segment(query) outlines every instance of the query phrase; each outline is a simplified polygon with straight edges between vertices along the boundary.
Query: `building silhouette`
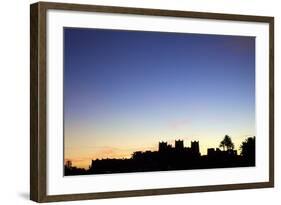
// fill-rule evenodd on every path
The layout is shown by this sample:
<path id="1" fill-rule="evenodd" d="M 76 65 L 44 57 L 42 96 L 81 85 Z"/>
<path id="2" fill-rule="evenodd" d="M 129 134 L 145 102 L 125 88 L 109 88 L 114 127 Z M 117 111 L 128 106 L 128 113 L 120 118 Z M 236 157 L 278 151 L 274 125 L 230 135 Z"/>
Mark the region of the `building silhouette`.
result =
<path id="1" fill-rule="evenodd" d="M 159 142 L 157 151 L 153 151 L 149 150 L 145 151 L 136 151 L 132 153 L 131 158 L 115 159 L 116 158 L 111 159 L 109 158 L 92 160 L 88 170 L 75 167 L 73 167 L 71 161 L 66 161 L 65 168 L 65 175 L 97 174 L 118 173 L 134 172 L 157 171 L 180 170 L 196 169 L 217 168 L 236 167 L 255 166 L 255 143 L 255 138 L 248 138 L 243 144 L 243 148 L 241 156 L 237 154 L 237 150 L 232 149 L 224 150 L 217 148 L 207 148 L 207 155 L 201 155 L 199 141 L 190 141 L 190 147 L 184 147 L 184 140 L 175 140 L 174 146 L 163 141 Z"/>
<path id="2" fill-rule="evenodd" d="M 200 155 L 199 145 L 199 141 L 191 141 L 191 149 L 193 153 L 199 153 Z"/>
<path id="3" fill-rule="evenodd" d="M 218 157 L 232 157 L 237 156 L 237 150 L 231 150 L 231 149 L 223 151 L 218 148 L 214 149 L 215 148 L 208 148 L 207 151 L 207 156 L 211 158 Z"/>
<path id="4" fill-rule="evenodd" d="M 164 152 L 171 151 L 172 150 L 172 146 L 167 144 L 167 142 L 162 142 L 164 141 L 160 142 L 159 141 L 158 151 L 160 152 Z"/>
<path id="5" fill-rule="evenodd" d="M 175 140 L 175 149 L 178 151 L 182 151 L 184 149 L 184 145 L 183 140 Z"/>
<path id="6" fill-rule="evenodd" d="M 166 142 L 159 142 L 158 149 L 158 150 L 160 153 L 167 152 L 173 153 L 174 152 L 183 152 L 191 154 L 200 156 L 201 154 L 200 155 L 199 145 L 199 141 L 191 141 L 191 146 L 189 147 L 184 147 L 184 141 L 182 140 L 175 140 L 175 144 L 174 147 Z"/>

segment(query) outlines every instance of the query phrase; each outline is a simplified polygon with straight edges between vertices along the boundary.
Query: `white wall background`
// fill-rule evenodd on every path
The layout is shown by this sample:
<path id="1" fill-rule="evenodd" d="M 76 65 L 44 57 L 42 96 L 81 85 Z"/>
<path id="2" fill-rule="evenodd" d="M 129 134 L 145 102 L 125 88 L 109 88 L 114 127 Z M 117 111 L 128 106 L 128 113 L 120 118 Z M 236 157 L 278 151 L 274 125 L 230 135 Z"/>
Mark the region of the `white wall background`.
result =
<path id="1" fill-rule="evenodd" d="M 0 95 L 0 171 L 0 204 L 31 204 L 34 203 L 28 200 L 29 196 L 29 4 L 36 1 L 17 0 L 1 1 L 0 14 Z M 265 204 L 277 204 L 280 200 L 281 190 L 280 186 L 281 184 L 280 173 L 281 152 L 278 146 L 281 142 L 280 138 L 281 128 L 279 127 L 281 114 L 280 106 L 281 94 L 280 52 L 281 18 L 279 0 L 165 0 L 92 0 L 77 0 L 71 1 L 59 0 L 62 2 L 69 2 L 95 4 L 123 6 L 196 11 L 230 13 L 257 15 L 264 15 L 275 16 L 275 121 L 275 144 L 276 150 L 275 171 L 276 185 L 274 189 L 263 189 L 231 191 L 174 195 L 164 196 L 142 197 L 98 200 L 94 201 L 63 202 L 59 204 L 90 204 L 94 203 L 98 205 L 121 204 L 205 204 L 225 204 L 232 205 L 252 203 Z"/>

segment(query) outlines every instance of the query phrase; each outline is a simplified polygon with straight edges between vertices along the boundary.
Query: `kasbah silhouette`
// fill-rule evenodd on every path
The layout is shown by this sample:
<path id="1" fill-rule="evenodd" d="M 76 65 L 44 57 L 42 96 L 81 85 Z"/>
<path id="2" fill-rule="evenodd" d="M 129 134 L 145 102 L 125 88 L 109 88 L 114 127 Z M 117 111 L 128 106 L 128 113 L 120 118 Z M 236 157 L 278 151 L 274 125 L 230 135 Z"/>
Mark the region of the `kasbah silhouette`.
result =
<path id="1" fill-rule="evenodd" d="M 133 172 L 161 171 L 176 170 L 203 169 L 214 168 L 241 167 L 255 166 L 255 136 L 249 137 L 243 141 L 239 148 L 241 153 L 238 155 L 236 150 L 234 150 L 234 145 L 231 139 L 227 134 L 225 136 L 218 146 L 221 148 L 207 148 L 207 155 L 201 155 L 200 150 L 199 141 L 191 141 L 190 147 L 184 147 L 184 140 L 175 140 L 174 146 L 165 142 L 159 142 L 157 151 L 137 151 L 132 154 L 131 158 L 126 158 L 118 159 L 114 158 L 98 159 L 92 160 L 88 169 L 80 168 L 73 166 L 71 161 L 66 161 L 64 168 L 64 176 L 76 175 L 97 174 L 124 173 Z"/>

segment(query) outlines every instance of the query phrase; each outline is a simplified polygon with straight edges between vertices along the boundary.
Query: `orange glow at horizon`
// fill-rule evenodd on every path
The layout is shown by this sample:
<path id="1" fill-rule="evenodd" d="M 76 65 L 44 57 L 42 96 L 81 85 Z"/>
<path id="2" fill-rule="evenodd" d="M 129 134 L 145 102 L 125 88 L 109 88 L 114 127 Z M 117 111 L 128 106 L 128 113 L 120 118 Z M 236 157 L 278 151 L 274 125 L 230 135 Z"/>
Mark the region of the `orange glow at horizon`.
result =
<path id="1" fill-rule="evenodd" d="M 131 158 L 133 152 L 138 151 L 158 151 L 158 141 L 152 146 L 147 146 L 131 148 L 121 147 L 114 147 L 106 146 L 95 149 L 97 151 L 91 151 L 91 148 L 86 149 L 83 151 L 76 151 L 76 152 L 72 149 L 65 149 L 65 158 L 64 162 L 68 161 L 68 160 L 72 162 L 72 166 L 75 166 L 79 168 L 83 168 L 88 169 L 91 163 L 91 160 L 99 159 L 114 158 Z M 178 139 L 184 139 L 184 147 L 190 147 L 190 142 L 195 140 L 199 140 L 200 151 L 201 155 L 207 155 L 207 148 L 219 148 L 219 143 L 221 139 L 222 141 L 223 135 L 218 141 L 205 139 L 200 141 L 198 138 L 190 139 L 192 138 L 185 138 L 179 137 L 174 139 L 166 140 L 162 141 L 166 141 L 174 147 L 174 141 Z M 232 140 L 235 146 L 235 151 L 236 149 L 239 155 L 240 152 L 240 146 L 243 141 L 251 135 L 246 135 L 248 136 L 236 137 L 237 138 L 232 137 Z"/>

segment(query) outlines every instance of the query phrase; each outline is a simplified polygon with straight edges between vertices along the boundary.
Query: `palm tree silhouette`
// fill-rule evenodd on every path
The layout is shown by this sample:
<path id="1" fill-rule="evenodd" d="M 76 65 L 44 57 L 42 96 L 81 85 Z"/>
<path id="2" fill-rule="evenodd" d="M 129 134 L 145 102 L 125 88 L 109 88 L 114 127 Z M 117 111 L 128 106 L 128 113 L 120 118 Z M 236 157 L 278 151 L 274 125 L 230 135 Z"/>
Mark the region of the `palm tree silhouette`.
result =
<path id="1" fill-rule="evenodd" d="M 227 150 L 232 150 L 234 149 L 234 145 L 229 135 L 225 135 L 224 139 L 221 141 L 219 147 L 222 147 L 225 152 L 225 148 L 227 148 Z"/>

